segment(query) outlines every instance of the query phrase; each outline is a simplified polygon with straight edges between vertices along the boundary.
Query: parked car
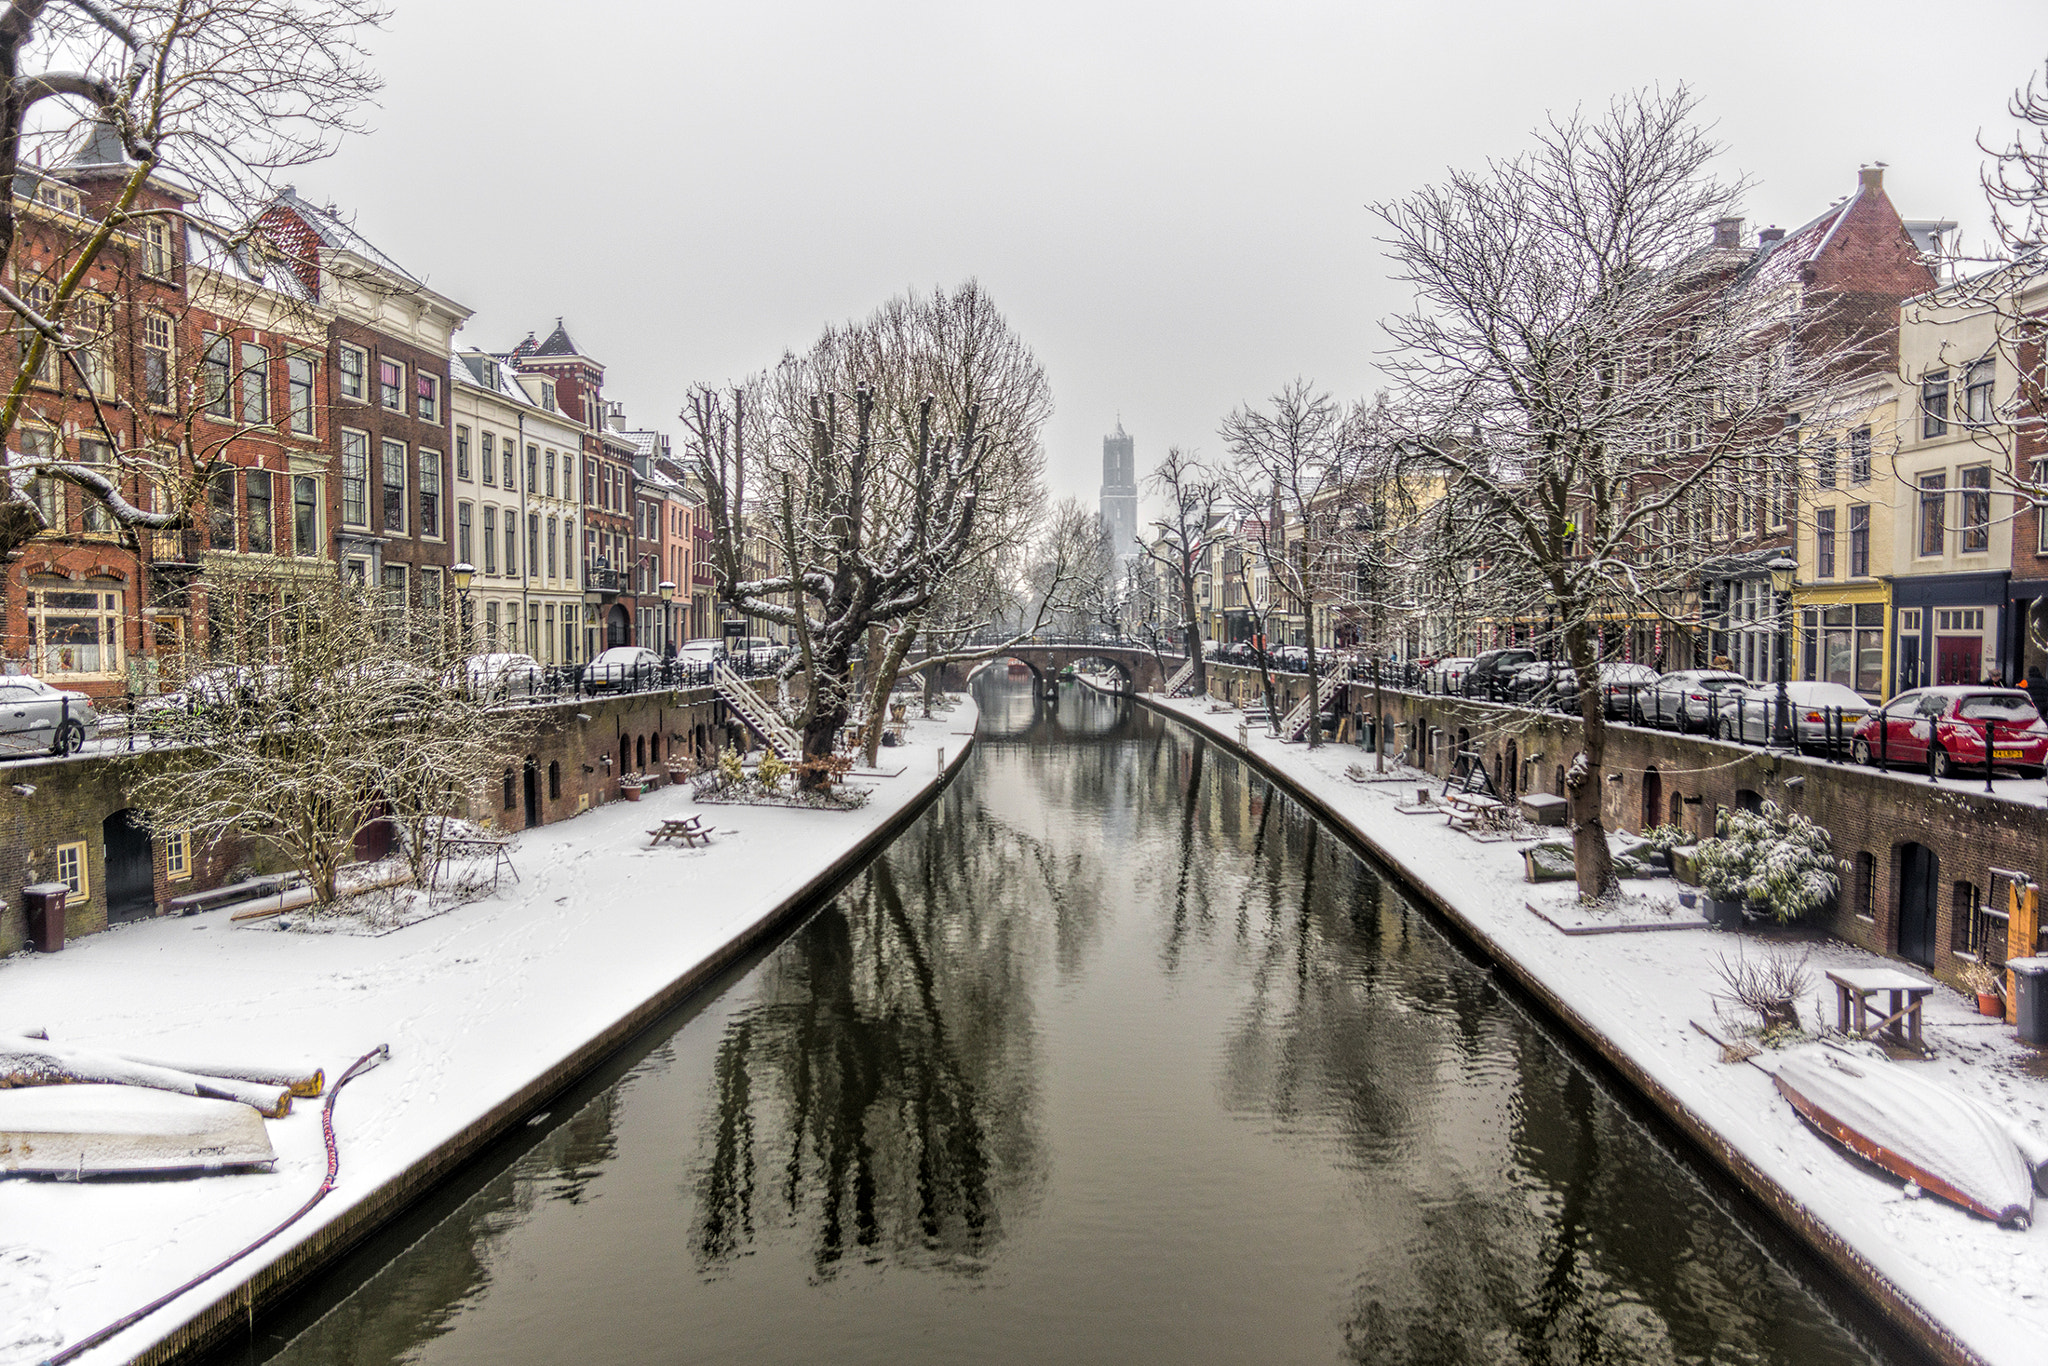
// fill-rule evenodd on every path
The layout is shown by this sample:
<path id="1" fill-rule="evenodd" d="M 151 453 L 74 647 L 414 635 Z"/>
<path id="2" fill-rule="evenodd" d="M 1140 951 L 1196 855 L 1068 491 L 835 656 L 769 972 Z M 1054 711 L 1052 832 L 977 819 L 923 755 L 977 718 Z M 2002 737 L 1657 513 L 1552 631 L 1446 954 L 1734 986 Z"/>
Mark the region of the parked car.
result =
<path id="1" fill-rule="evenodd" d="M 518 698 L 530 698 L 543 688 L 545 677 L 544 667 L 529 655 L 518 653 L 489 653 L 471 656 L 451 671 L 447 680 L 449 684 L 466 686 L 473 695 L 487 702 L 503 702 Z"/>
<path id="2" fill-rule="evenodd" d="M 1726 670 L 1681 670 L 1666 673 L 1642 690 L 1645 718 L 1649 724 L 1660 727 L 1670 725 L 1681 733 L 1709 729 L 1712 709 L 1719 693 L 1726 688 L 1744 686 L 1748 681 L 1742 675 Z"/>
<path id="3" fill-rule="evenodd" d="M 1481 652 L 1465 673 L 1462 682 L 1462 690 L 1466 696 L 1489 696 L 1496 687 L 1504 688 L 1507 681 L 1519 669 L 1535 662 L 1537 658 L 1535 651 L 1525 648 L 1504 648 Z"/>
<path id="4" fill-rule="evenodd" d="M 1598 675 L 1605 713 L 1609 717 L 1629 717 L 1632 713 L 1632 701 L 1639 692 L 1655 684 L 1659 676 L 1656 670 L 1641 663 L 1609 662 L 1599 666 Z M 1646 705 L 1644 711 L 1647 716 L 1649 709 Z"/>
<path id="5" fill-rule="evenodd" d="M 605 650 L 593 659 L 583 675 L 585 688 L 590 692 L 631 691 L 640 683 L 658 677 L 661 665 L 659 657 L 649 649 L 633 646 L 615 646 Z"/>
<path id="6" fill-rule="evenodd" d="M 1561 689 L 1568 688 L 1576 694 L 1576 673 L 1565 665 L 1540 661 L 1524 665 L 1508 676 L 1505 685 L 1508 700 L 1547 707 L 1553 704 Z"/>
<path id="7" fill-rule="evenodd" d="M 1785 686 L 1796 742 L 1803 748 L 1821 748 L 1826 742 L 1832 712 L 1840 711 L 1845 735 L 1865 717 L 1872 706 L 1862 695 L 1842 684 L 1816 681 L 1790 681 Z M 1776 685 L 1758 682 L 1735 690 L 1741 699 L 1733 708 L 1724 693 L 1719 711 L 1715 733 L 1720 739 L 1765 744 L 1771 742 L 1776 720 L 1778 693 Z"/>
<path id="8" fill-rule="evenodd" d="M 0 748 L 0 752 L 44 752 L 61 756 L 75 753 L 98 732 L 98 717 L 90 701 L 84 693 L 58 689 L 36 678 L 24 675 L 0 676 Z"/>
<path id="9" fill-rule="evenodd" d="M 1988 762 L 1984 744 L 1986 722 L 1993 726 L 1989 766 L 2041 773 L 2048 762 L 2048 729 L 2029 696 L 2022 690 L 1948 685 L 1911 691 L 1895 696 L 1879 710 L 1866 716 L 1855 730 L 1851 750 L 1854 761 L 1869 765 L 1883 757 L 1888 763 L 1921 764 L 1935 777 L 1944 776 L 1953 766 L 1982 767 Z"/>
<path id="10" fill-rule="evenodd" d="M 1436 662 L 1433 672 L 1441 692 L 1457 692 L 1461 690 L 1464 678 L 1474 661 L 1469 657 L 1447 657 Z"/>
<path id="11" fill-rule="evenodd" d="M 725 656 L 723 640 L 715 638 L 701 638 L 687 641 L 677 650 L 676 659 L 678 663 L 694 668 L 707 667 Z"/>

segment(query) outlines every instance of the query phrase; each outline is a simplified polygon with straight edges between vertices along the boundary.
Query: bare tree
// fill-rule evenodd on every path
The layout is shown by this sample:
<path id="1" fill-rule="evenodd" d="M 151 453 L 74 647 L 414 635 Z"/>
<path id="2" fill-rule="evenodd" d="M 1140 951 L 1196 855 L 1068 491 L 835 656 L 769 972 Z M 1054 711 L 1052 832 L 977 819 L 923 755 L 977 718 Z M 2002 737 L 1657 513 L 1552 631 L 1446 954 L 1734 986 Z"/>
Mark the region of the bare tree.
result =
<path id="1" fill-rule="evenodd" d="M 1416 289 L 1415 311 L 1388 321 L 1399 446 L 1450 488 L 1431 515 L 1439 552 L 1460 557 L 1447 571 L 1467 574 L 1496 621 L 1554 624 L 1580 680 L 1595 679 L 1604 614 L 1660 614 L 1709 552 L 1706 513 L 1716 502 L 1757 496 L 1747 479 L 1760 469 L 1782 481 L 1796 461 L 1784 427 L 1788 413 L 1825 414 L 1845 356 L 1811 333 L 1806 313 L 1786 310 L 1777 295 L 1740 287 L 1737 254 L 1710 247 L 1706 226 L 1728 217 L 1739 189 L 1710 173 L 1719 149 L 1693 121 L 1694 97 L 1682 87 L 1669 95 L 1641 92 L 1619 99 L 1597 119 L 1575 116 L 1538 130 L 1534 151 L 1377 207 L 1399 275 Z M 1581 895 L 1605 896 L 1614 878 L 1601 809 L 1606 732 L 1600 689 L 1580 689 L 1585 750 L 1567 768 L 1568 809 Z"/>
<path id="2" fill-rule="evenodd" d="M 23 198 L 0 195 L 0 303 L 15 316 L 23 342 L 0 405 L 0 439 L 7 438 L 35 402 L 32 386 L 64 371 L 89 395 L 99 395 L 114 311 L 92 277 L 104 254 L 172 231 L 183 216 L 209 214 L 218 221 L 251 224 L 277 173 L 328 155 L 338 137 L 355 128 L 355 111 L 379 89 L 356 35 L 384 11 L 352 0 L 9 0 L 0 19 L 0 182 L 8 186 L 47 150 L 62 149 L 114 178 L 107 193 L 62 196 L 66 222 L 53 259 L 31 266 L 19 252 Z M 95 397 L 93 407 L 112 460 L 88 464 L 54 450 L 13 455 L 0 497 L 0 557 L 50 528 L 46 502 L 34 496 L 38 477 L 78 487 L 96 518 L 128 531 L 188 525 L 205 482 L 206 457 L 177 447 L 160 429 L 145 440 L 122 441 Z M 175 177 L 192 197 L 174 208 L 149 200 L 144 189 L 162 174 Z M 253 227 L 227 233 L 236 252 L 249 245 Z"/>
<path id="3" fill-rule="evenodd" d="M 374 820 L 389 819 L 407 833 L 407 853 L 422 876 L 436 855 L 439 822 L 471 802 L 518 750 L 522 723 L 516 713 L 491 712 L 453 670 L 445 620 L 337 580 L 222 574 L 212 586 L 223 626 L 210 638 L 211 660 L 184 659 L 195 667 L 142 719 L 165 741 L 145 761 L 132 795 L 158 829 L 189 831 L 196 844 L 231 837 L 249 837 L 307 876 L 319 904 L 335 901 L 337 872 L 354 858 L 357 835 Z"/>
<path id="4" fill-rule="evenodd" d="M 1180 628 L 1188 661 L 1192 664 L 1195 695 L 1206 695 L 1208 683 L 1201 628 L 1196 612 L 1195 585 L 1219 500 L 1219 486 L 1215 474 L 1191 452 L 1173 445 L 1149 479 L 1151 489 L 1166 499 L 1166 512 L 1152 523 L 1156 536 L 1144 548 L 1144 554 L 1164 571 L 1176 594 Z"/>

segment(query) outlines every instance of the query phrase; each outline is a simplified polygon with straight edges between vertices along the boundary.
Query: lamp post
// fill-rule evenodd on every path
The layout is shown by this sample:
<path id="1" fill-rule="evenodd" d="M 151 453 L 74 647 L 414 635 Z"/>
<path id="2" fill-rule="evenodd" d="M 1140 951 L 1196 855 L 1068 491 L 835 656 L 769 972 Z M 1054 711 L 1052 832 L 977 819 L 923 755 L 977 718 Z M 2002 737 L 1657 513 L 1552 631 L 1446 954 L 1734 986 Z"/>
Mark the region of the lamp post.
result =
<path id="1" fill-rule="evenodd" d="M 474 566 L 465 560 L 452 565 L 451 577 L 458 596 L 458 616 L 457 639 L 459 651 L 466 656 L 469 652 L 469 592 L 475 572 Z"/>
<path id="2" fill-rule="evenodd" d="M 1782 745 L 1792 743 L 1792 726 L 1787 684 L 1790 656 L 1789 619 L 1789 600 L 1798 567 L 1796 561 L 1781 553 L 1766 564 L 1776 601 L 1778 658 L 1776 723 L 1773 729 L 1773 742 Z"/>
<path id="3" fill-rule="evenodd" d="M 675 653 L 672 634 L 672 615 L 671 608 L 676 591 L 676 584 L 671 580 L 664 579 L 659 583 L 658 588 L 663 608 L 663 641 L 665 652 L 669 657 L 673 657 Z"/>

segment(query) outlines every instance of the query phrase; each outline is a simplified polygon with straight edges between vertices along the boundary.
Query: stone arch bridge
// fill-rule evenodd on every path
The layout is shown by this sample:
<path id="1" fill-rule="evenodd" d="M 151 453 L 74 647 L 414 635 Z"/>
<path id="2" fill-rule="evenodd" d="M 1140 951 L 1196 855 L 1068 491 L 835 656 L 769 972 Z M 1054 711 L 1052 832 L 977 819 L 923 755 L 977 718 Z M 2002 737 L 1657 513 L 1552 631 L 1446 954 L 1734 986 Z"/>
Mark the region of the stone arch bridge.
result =
<path id="1" fill-rule="evenodd" d="M 1034 689 L 1042 696 L 1056 690 L 1058 677 L 1067 666 L 1096 661 L 1108 665 L 1121 679 L 1119 691 L 1125 694 L 1162 691 L 1168 678 L 1161 673 L 1160 662 L 1150 651 L 1138 647 L 1083 643 L 1033 643 L 1020 645 L 991 659 L 967 664 L 955 663 L 942 667 L 940 685 L 947 690 L 962 690 L 973 676 L 991 667 L 1006 667 L 1011 660 L 1021 664 L 1032 674 Z M 1165 661 L 1169 672 L 1183 662 L 1175 655 Z M 906 671 L 917 664 L 914 658 L 905 664 Z"/>

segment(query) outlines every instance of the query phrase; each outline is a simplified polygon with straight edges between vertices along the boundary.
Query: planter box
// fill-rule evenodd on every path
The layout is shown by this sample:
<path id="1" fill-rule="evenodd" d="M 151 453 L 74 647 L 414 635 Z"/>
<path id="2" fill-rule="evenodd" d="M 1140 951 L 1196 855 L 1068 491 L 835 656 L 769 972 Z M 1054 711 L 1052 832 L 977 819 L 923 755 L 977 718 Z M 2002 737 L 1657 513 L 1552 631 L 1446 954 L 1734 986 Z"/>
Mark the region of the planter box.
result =
<path id="1" fill-rule="evenodd" d="M 1679 849 L 1670 851 L 1669 857 L 1672 875 L 1678 882 L 1690 886 L 1699 886 L 1699 878 L 1692 851 Z"/>
<path id="2" fill-rule="evenodd" d="M 1720 900 L 1703 894 L 1701 900 L 1703 911 L 1709 923 L 1723 929 L 1740 929 L 1743 923 L 1743 903 L 1738 900 Z"/>

